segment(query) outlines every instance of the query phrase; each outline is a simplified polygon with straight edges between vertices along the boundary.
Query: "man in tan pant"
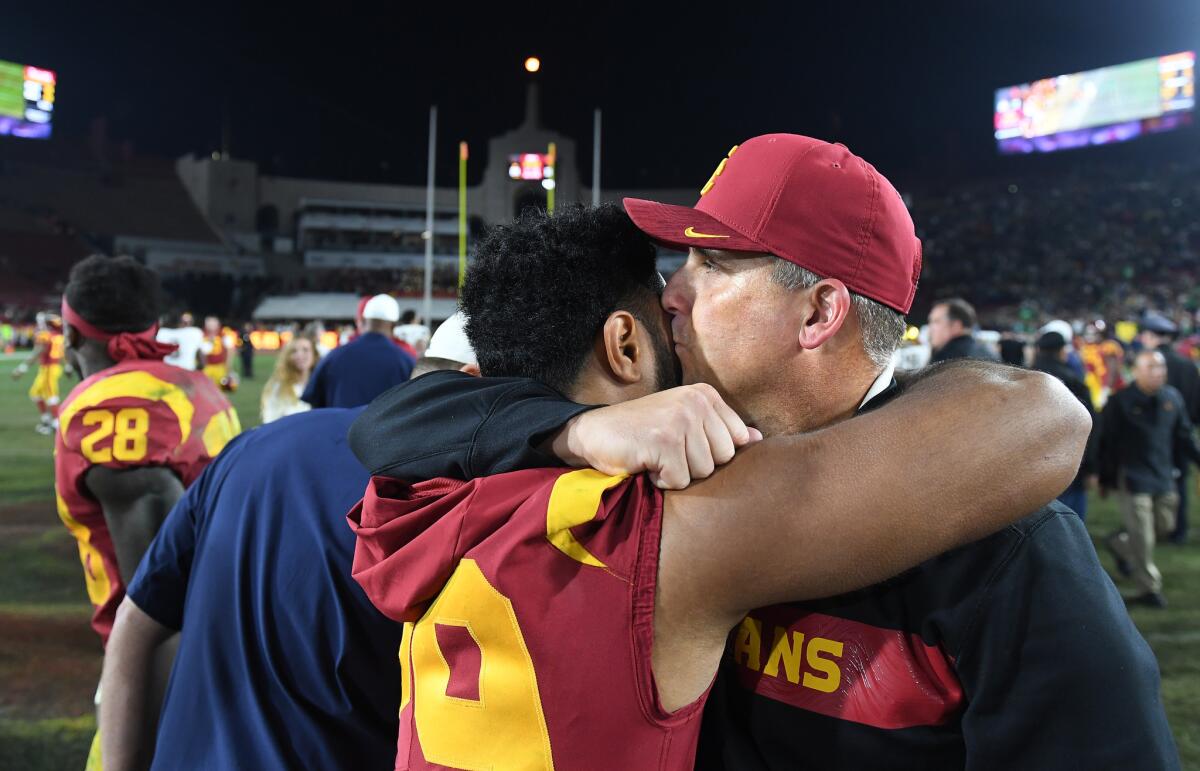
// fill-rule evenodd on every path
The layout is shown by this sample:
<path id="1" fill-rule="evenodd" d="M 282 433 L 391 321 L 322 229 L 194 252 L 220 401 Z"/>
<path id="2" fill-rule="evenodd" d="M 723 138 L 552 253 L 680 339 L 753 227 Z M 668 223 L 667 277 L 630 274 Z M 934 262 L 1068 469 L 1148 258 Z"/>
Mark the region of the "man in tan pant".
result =
<path id="1" fill-rule="evenodd" d="M 1147 603 L 1151 602 L 1148 595 L 1162 596 L 1162 577 L 1153 560 L 1154 549 L 1157 539 L 1167 539 L 1174 531 L 1179 496 L 1174 491 L 1163 494 L 1133 493 L 1123 487 L 1121 494 L 1121 501 L 1124 529 L 1109 540 L 1113 550 L 1127 566 L 1130 576 Z"/>
<path id="2" fill-rule="evenodd" d="M 1140 593 L 1127 602 L 1161 608 L 1167 605 L 1162 592 L 1162 577 L 1154 563 L 1153 555 L 1156 538 L 1168 538 L 1174 529 L 1179 498 L 1175 488 L 1175 457 L 1200 463 L 1200 453 L 1182 397 L 1177 390 L 1166 384 L 1166 365 L 1162 353 L 1145 349 L 1135 360 L 1134 385 L 1116 393 L 1109 400 L 1102 415 L 1100 434 L 1100 480 L 1103 494 L 1114 488 L 1121 490 L 1124 530 L 1110 536 L 1106 542 L 1116 561 L 1119 571 L 1133 579 Z"/>

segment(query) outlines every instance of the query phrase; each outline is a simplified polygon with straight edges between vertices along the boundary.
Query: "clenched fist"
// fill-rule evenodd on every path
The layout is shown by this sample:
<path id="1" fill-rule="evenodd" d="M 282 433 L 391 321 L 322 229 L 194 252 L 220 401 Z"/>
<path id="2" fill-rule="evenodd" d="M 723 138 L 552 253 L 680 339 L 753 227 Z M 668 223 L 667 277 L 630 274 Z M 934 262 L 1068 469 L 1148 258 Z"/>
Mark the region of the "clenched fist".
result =
<path id="1" fill-rule="evenodd" d="M 695 479 L 708 478 L 716 467 L 733 459 L 736 449 L 763 439 L 759 431 L 746 425 L 709 384 L 695 384 L 667 390 L 639 399 L 586 412 L 571 420 L 552 441 L 551 451 L 570 465 L 587 466 L 608 474 L 649 472 L 651 480 L 661 489 L 682 489 Z"/>

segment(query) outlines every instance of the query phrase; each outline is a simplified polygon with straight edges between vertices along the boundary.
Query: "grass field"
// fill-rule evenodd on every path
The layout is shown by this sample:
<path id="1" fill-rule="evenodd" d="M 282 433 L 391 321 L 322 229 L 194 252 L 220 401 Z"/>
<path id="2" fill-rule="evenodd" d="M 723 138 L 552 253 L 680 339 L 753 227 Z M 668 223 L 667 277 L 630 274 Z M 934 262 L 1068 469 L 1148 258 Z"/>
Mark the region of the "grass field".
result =
<path id="1" fill-rule="evenodd" d="M 100 667 L 100 646 L 88 623 L 89 611 L 74 543 L 57 518 L 53 504 L 52 438 L 34 433 L 36 414 L 25 396 L 32 375 L 15 384 L 7 375 L 15 362 L 0 360 L 0 769 L 81 769 L 94 728 L 91 702 Z M 1200 545 L 1160 548 L 1158 555 L 1171 607 L 1164 611 L 1134 609 L 1133 618 L 1157 654 L 1163 677 L 1163 697 L 1186 769 L 1200 768 Z M 245 428 L 258 424 L 258 393 L 272 360 L 264 355 L 256 363 L 259 380 L 246 382 L 233 398 Z M 1089 527 L 1095 540 L 1115 528 L 1118 518 L 1114 501 L 1093 500 Z M 1200 527 L 1200 508 L 1193 506 L 1192 519 Z M 1111 569 L 1106 552 L 1100 558 Z"/>

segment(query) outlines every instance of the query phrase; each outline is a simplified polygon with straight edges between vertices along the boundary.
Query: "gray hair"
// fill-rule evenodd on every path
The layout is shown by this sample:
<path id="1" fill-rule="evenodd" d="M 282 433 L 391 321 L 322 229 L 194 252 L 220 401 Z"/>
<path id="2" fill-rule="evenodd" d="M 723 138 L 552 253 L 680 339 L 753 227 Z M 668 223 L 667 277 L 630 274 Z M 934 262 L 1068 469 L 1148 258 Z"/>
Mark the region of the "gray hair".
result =
<path id="1" fill-rule="evenodd" d="M 893 354 L 902 341 L 906 328 L 904 315 L 876 301 L 854 292 L 849 293 L 860 324 L 863 349 L 871 361 L 880 369 L 888 365 Z M 771 276 L 772 281 L 788 290 L 794 290 L 810 288 L 822 280 L 820 276 L 800 266 L 777 257 Z"/>

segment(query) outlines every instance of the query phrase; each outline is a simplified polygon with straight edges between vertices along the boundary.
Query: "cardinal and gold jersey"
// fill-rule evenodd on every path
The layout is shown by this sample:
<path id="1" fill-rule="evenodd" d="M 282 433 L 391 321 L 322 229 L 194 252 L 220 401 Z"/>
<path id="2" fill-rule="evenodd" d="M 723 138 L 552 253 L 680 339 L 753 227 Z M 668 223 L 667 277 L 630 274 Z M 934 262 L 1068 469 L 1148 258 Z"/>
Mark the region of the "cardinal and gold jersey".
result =
<path id="1" fill-rule="evenodd" d="M 39 362 L 40 366 L 57 365 L 62 363 L 64 348 L 64 338 L 61 332 L 48 330 L 38 332 L 35 338 L 35 344 L 40 347 Z"/>
<path id="2" fill-rule="evenodd" d="M 173 367 L 160 361 L 135 360 L 123 362 L 85 379 L 71 391 L 60 409 L 55 451 L 57 513 L 77 541 L 88 595 L 94 607 L 92 625 L 106 643 L 117 607 L 124 595 L 124 586 L 103 509 L 87 488 L 84 477 L 94 465 L 120 470 L 146 466 L 164 466 L 174 471 L 186 487 L 240 430 L 237 413 L 212 382 L 201 374 Z"/>
<path id="3" fill-rule="evenodd" d="M 37 333 L 35 343 L 40 349 L 38 358 L 39 367 L 29 393 L 29 397 L 34 400 L 56 403 L 59 396 L 58 383 L 61 376 L 64 345 L 62 332 L 45 330 Z"/>
<path id="4" fill-rule="evenodd" d="M 386 477 L 374 477 L 363 501 L 349 515 L 358 540 L 351 574 L 385 616 L 410 623 L 400 649 L 402 688 L 397 770 L 468 769 L 692 769 L 704 697 L 672 714 L 659 703 L 650 663 L 663 497 L 645 477 L 609 477 L 592 470 L 536 469 L 463 482 L 441 479 L 410 486 Z"/>
<path id="5" fill-rule="evenodd" d="M 222 380 L 228 376 L 228 364 L 231 348 L 229 344 L 231 340 L 223 331 L 215 335 L 205 335 L 203 349 L 204 353 L 203 358 L 204 362 L 203 373 L 214 383 L 221 386 Z"/>

